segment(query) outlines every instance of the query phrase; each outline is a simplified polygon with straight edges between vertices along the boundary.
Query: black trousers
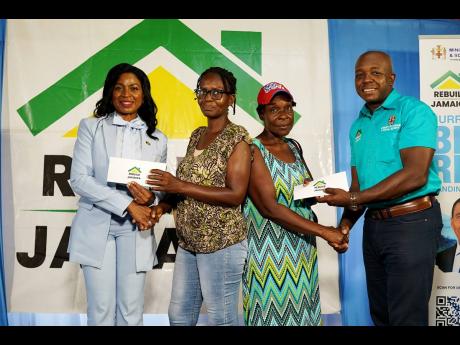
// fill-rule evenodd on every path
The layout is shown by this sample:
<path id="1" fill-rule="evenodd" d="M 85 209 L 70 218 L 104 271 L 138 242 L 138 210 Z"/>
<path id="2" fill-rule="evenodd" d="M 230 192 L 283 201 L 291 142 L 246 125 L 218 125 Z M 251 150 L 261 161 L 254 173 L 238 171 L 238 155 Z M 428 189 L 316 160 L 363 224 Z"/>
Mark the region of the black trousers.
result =
<path id="1" fill-rule="evenodd" d="M 423 211 L 382 220 L 374 220 L 366 215 L 364 224 L 363 241 L 363 253 L 371 317 L 376 326 L 393 325 L 428 325 L 428 307 L 432 286 L 435 261 L 439 239 L 442 228 L 442 217 L 439 203 L 436 201 L 431 208 Z"/>

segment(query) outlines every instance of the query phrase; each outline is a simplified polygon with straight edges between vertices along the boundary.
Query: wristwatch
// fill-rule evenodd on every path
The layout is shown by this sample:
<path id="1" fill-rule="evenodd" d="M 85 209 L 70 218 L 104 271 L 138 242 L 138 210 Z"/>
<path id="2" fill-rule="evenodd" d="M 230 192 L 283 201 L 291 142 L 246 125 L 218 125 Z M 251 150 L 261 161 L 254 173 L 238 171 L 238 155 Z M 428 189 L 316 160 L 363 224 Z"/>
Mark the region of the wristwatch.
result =
<path id="1" fill-rule="evenodd" d="M 351 204 L 349 208 L 353 211 L 357 211 L 359 208 L 359 206 L 357 202 L 357 192 L 350 192 L 350 200 Z"/>

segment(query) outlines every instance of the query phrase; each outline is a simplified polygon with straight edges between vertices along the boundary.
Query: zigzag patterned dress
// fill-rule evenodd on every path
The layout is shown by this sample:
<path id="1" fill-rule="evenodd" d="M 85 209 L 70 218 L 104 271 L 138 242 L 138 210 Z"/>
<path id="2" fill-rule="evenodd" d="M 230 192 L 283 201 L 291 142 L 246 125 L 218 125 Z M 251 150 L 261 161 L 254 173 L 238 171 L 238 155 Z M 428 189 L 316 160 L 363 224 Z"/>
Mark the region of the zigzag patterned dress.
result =
<path id="1" fill-rule="evenodd" d="M 248 224 L 248 255 L 243 274 L 243 299 L 244 321 L 246 325 L 322 325 L 321 318 L 316 241 L 316 237 L 291 232 L 261 215 L 249 197 L 247 197 L 243 207 L 244 215 Z M 258 147 L 271 174 L 276 192 L 277 202 L 284 205 L 303 217 L 312 220 L 313 216 L 311 209 L 304 200 L 293 201 L 293 194 L 294 186 L 302 184 L 304 179 L 309 176 L 303 164 L 298 151 L 292 142 L 285 139 L 297 159 L 294 163 L 287 163 L 278 159 L 268 151 L 258 139 L 254 139 L 252 143 Z"/>

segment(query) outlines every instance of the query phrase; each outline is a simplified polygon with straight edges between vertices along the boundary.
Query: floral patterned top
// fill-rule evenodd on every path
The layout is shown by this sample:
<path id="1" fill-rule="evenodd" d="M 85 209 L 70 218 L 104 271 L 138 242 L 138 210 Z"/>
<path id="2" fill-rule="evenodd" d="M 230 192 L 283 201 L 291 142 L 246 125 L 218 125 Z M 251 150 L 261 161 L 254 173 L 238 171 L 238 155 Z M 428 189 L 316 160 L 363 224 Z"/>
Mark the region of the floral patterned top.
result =
<path id="1" fill-rule="evenodd" d="M 210 253 L 228 247 L 245 239 L 247 234 L 247 228 L 240 205 L 233 207 L 217 206 L 202 202 L 189 197 L 184 197 L 177 206 L 176 228 L 180 246 L 186 250 L 198 253 Z M 229 158 L 235 146 L 243 140 L 251 145 L 250 135 L 244 127 L 229 122 L 220 134 L 198 156 L 194 157 L 194 152 L 201 136 L 207 127 L 198 127 L 192 134 L 187 149 L 186 155 L 177 168 L 177 177 L 182 180 L 204 186 L 225 187 L 227 164 Z"/>

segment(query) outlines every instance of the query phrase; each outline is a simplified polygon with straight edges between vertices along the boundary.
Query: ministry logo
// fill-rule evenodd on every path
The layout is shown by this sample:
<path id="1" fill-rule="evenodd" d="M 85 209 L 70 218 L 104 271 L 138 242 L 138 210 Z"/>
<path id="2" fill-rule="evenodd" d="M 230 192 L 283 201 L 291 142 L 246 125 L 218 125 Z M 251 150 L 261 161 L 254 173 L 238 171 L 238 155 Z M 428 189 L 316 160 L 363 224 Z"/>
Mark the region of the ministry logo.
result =
<path id="1" fill-rule="evenodd" d="M 447 52 L 446 48 L 441 45 L 436 45 L 435 47 L 431 49 L 432 59 L 435 60 L 445 60 L 446 58 Z"/>

